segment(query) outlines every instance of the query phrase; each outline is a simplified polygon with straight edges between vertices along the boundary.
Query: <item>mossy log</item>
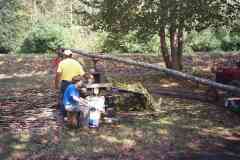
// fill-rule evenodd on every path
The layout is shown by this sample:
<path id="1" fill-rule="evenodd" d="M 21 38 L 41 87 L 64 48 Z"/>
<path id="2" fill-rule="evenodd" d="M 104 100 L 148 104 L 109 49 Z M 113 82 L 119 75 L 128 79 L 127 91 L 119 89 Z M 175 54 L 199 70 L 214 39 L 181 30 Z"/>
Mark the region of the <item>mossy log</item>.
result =
<path id="1" fill-rule="evenodd" d="M 112 89 L 112 96 L 114 96 L 114 104 L 118 112 L 119 111 L 136 111 L 151 110 L 153 111 L 155 107 L 154 106 L 155 103 L 153 98 L 145 87 L 140 83 L 131 84 L 127 83 L 114 81 L 115 82 L 112 82 L 114 87 Z"/>

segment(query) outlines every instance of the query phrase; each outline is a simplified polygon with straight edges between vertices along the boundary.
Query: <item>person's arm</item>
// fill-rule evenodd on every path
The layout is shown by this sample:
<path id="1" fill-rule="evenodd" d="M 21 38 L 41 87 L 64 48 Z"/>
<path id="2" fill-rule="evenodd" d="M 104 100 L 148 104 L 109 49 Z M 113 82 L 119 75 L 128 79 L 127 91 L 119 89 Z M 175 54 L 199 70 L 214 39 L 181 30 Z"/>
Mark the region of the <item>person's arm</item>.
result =
<path id="1" fill-rule="evenodd" d="M 55 89 L 58 89 L 59 87 L 59 83 L 61 75 L 61 73 L 59 72 L 57 72 L 55 77 L 55 81 L 54 86 L 55 84 Z"/>
<path id="2" fill-rule="evenodd" d="M 78 102 L 82 105 L 87 106 L 88 105 L 88 101 L 80 97 L 74 95 L 73 98 L 74 100 Z"/>
<path id="3" fill-rule="evenodd" d="M 58 89 L 59 88 L 59 84 L 61 77 L 62 72 L 62 68 L 61 65 L 62 67 L 61 63 L 61 61 L 58 66 L 55 78 L 55 82 L 54 85 L 55 85 L 55 89 Z"/>

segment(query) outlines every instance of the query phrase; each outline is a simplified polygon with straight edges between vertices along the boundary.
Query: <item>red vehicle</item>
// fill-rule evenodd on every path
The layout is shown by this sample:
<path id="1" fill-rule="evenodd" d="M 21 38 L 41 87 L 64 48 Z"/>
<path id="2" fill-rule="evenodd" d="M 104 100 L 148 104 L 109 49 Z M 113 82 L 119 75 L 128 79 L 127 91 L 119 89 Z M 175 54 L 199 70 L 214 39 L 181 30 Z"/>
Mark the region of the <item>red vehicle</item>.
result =
<path id="1" fill-rule="evenodd" d="M 216 82 L 222 83 L 225 84 L 232 85 L 238 87 L 240 87 L 240 62 L 237 62 L 235 67 L 228 67 L 218 68 L 215 73 L 216 77 Z M 234 94 L 234 93 L 229 92 L 226 95 L 225 99 L 224 97 L 224 106 L 228 108 L 232 111 L 240 113 L 240 97 L 238 94 Z"/>
<path id="2" fill-rule="evenodd" d="M 236 85 L 233 83 L 239 81 L 240 83 L 240 63 L 238 62 L 236 67 L 227 67 L 217 68 L 216 72 L 215 70 L 216 80 L 215 78 L 216 82 L 217 82 L 225 84 Z"/>
<path id="3" fill-rule="evenodd" d="M 236 66 L 219 65 L 219 64 L 214 68 L 212 70 L 215 74 L 215 81 L 219 83 L 236 86 L 236 87 L 240 87 L 240 61 L 236 63 L 235 62 Z M 215 89 L 213 88 L 209 88 L 207 92 L 209 101 L 210 100 L 214 100 L 214 101 L 218 100 L 219 96 L 219 92 Z M 235 96 L 239 96 L 240 95 L 235 95 L 232 93 L 226 93 L 226 96 L 229 97 Z"/>

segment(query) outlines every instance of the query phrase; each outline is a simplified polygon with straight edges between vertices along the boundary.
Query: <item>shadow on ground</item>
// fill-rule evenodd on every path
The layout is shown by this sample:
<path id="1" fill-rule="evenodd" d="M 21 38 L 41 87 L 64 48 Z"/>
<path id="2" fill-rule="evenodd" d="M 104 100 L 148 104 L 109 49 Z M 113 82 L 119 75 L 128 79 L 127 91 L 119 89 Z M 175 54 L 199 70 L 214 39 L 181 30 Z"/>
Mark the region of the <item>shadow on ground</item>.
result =
<path id="1" fill-rule="evenodd" d="M 117 159 L 120 160 L 162 160 L 227 160 L 240 160 L 240 128 L 239 123 L 240 119 L 239 115 L 228 111 L 224 108 L 209 104 L 195 101 L 163 97 L 159 106 L 159 112 L 156 114 L 133 116 L 129 115 L 121 118 L 120 124 L 113 125 L 103 124 L 99 130 L 79 129 L 69 129 L 58 123 L 56 116 L 56 93 L 50 89 L 49 83 L 51 78 L 46 75 L 41 76 L 17 77 L 0 80 L 1 89 L 0 108 L 0 122 L 6 126 L 0 128 L 0 159 L 4 159 L 19 160 L 23 159 L 36 160 L 46 159 L 53 160 L 76 159 L 96 160 L 94 159 L 107 160 Z M 14 71 L 8 68 L 12 73 Z M 24 66 L 29 69 L 28 65 Z M 25 61 L 19 60 L 21 63 Z M 147 79 L 152 78 L 148 76 Z"/>

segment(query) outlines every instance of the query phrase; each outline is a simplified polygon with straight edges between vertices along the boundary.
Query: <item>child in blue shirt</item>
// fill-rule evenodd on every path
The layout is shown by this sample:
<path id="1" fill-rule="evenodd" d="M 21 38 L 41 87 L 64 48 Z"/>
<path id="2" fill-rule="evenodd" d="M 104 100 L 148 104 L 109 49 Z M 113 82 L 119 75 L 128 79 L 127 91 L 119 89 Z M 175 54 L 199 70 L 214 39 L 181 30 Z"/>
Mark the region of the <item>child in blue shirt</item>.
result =
<path id="1" fill-rule="evenodd" d="M 80 112 L 82 106 L 83 107 L 87 107 L 88 105 L 88 101 L 80 97 L 80 92 L 79 92 L 84 86 L 84 78 L 80 77 L 82 76 L 78 76 L 73 79 L 73 84 L 70 84 L 67 88 L 65 92 L 64 91 L 63 102 L 64 106 L 67 111 L 75 111 Z"/>

